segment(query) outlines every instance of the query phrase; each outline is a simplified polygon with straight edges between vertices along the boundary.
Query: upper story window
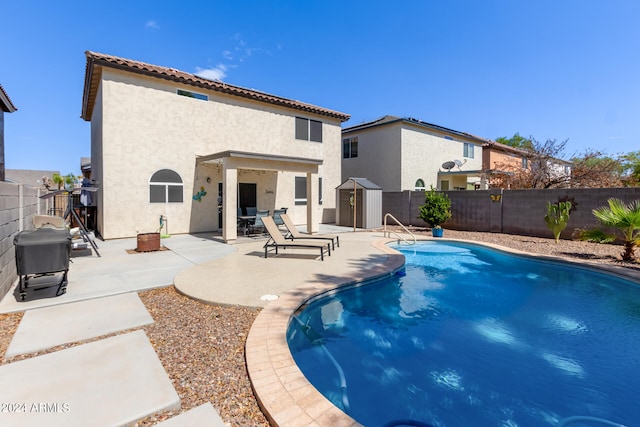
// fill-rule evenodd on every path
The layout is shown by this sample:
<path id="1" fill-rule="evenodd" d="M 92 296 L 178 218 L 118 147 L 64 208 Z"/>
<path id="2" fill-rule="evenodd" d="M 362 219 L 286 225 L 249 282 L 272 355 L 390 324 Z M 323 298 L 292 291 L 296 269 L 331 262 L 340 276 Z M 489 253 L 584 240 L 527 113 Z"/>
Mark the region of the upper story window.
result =
<path id="1" fill-rule="evenodd" d="M 354 158 L 358 157 L 358 137 L 347 138 L 343 139 L 343 159 L 350 158 Z"/>
<path id="2" fill-rule="evenodd" d="M 301 140 L 316 142 L 322 142 L 322 122 L 305 118 L 295 117 L 295 138 Z"/>
<path id="3" fill-rule="evenodd" d="M 177 94 L 179 95 L 206 101 L 208 100 L 208 96 L 206 95 L 193 92 L 180 89 L 177 89 Z"/>
<path id="4" fill-rule="evenodd" d="M 183 182 L 179 174 L 169 169 L 162 169 L 154 173 L 149 181 L 150 197 L 150 203 L 183 203 Z"/>
<path id="5" fill-rule="evenodd" d="M 415 184 L 415 191 L 425 191 L 425 184 L 423 179 L 418 179 Z"/>
<path id="6" fill-rule="evenodd" d="M 474 158 L 474 144 L 465 142 L 464 144 L 463 151 L 463 157 L 468 158 Z"/>

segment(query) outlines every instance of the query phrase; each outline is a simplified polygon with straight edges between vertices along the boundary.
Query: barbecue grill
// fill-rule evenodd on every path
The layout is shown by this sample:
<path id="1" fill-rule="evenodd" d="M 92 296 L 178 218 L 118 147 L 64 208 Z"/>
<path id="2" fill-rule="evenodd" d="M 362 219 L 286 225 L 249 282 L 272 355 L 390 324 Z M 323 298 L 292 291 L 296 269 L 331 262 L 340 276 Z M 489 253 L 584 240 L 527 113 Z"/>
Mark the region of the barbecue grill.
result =
<path id="1" fill-rule="evenodd" d="M 54 276 L 62 271 L 62 279 L 57 283 L 51 284 L 39 283 L 37 290 L 54 286 L 58 286 L 56 296 L 66 293 L 67 277 L 71 247 L 71 237 L 68 230 L 60 230 L 48 228 L 41 228 L 31 231 L 23 231 L 17 234 L 14 238 L 15 254 L 17 273 L 20 277 L 19 284 L 20 297 L 23 301 L 26 296 L 26 289 L 31 279 L 44 276 Z"/>

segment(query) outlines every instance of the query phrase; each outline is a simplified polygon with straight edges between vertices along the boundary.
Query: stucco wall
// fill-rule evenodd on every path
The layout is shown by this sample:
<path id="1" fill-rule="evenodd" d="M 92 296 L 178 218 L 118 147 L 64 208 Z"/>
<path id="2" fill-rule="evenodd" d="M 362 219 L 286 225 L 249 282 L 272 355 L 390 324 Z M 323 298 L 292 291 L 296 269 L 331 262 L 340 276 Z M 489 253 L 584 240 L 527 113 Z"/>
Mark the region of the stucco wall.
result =
<path id="1" fill-rule="evenodd" d="M 464 143 L 468 142 L 474 145 L 474 159 L 468 158 L 461 167 L 461 171 L 476 171 L 482 168 L 482 145 L 469 141 L 456 138 L 448 139 L 443 136 L 418 127 L 405 128 L 402 132 L 402 187 L 394 191 L 414 190 L 417 178 L 424 179 L 426 190 L 431 187 L 438 188 L 438 171 L 442 170 L 442 164 L 448 161 L 459 160 L 464 161 L 463 152 Z M 456 177 L 448 177 L 452 182 L 451 187 L 460 185 L 455 181 Z M 460 177 L 462 186 L 466 187 L 466 176 Z"/>
<path id="2" fill-rule="evenodd" d="M 513 167 L 522 167 L 522 157 L 512 154 L 508 154 L 503 152 L 499 152 L 495 150 L 485 149 L 488 157 L 486 162 L 485 167 L 489 169 L 498 169 L 498 165 L 503 168 L 506 165 Z"/>
<path id="3" fill-rule="evenodd" d="M 92 135 L 92 158 L 101 151 L 103 162 L 100 168 L 101 214 L 100 232 L 104 238 L 130 237 L 139 232 L 148 232 L 157 229 L 160 215 L 168 216 L 172 233 L 181 233 L 216 230 L 219 226 L 216 205 L 218 176 L 206 184 L 200 170 L 196 175 L 196 157 L 230 150 L 325 160 L 321 168 L 324 192 L 332 191 L 339 183 L 340 171 L 340 121 L 247 100 L 242 100 L 192 87 L 143 76 L 138 76 L 115 70 L 103 69 L 101 110 L 94 110 L 92 121 L 99 123 L 101 135 Z M 149 203 L 149 181 L 153 173 L 161 169 L 169 169 L 179 173 L 184 183 L 183 203 Z M 273 190 L 275 196 L 263 197 L 267 209 L 284 206 L 294 207 L 293 183 L 283 182 L 293 177 L 282 173 Z M 323 143 L 295 140 L 295 116 L 323 121 Z M 320 215 L 331 219 L 336 204 L 332 192 L 325 195 Z M 262 198 L 273 179 L 257 173 L 258 196 Z M 176 95 L 177 88 L 208 95 L 208 101 Z M 208 195 L 200 202 L 193 202 L 192 197 L 203 185 Z"/>
<path id="4" fill-rule="evenodd" d="M 401 146 L 401 127 L 399 123 L 376 127 L 346 134 L 342 138 L 358 137 L 358 158 L 342 159 L 342 179 L 340 183 L 346 181 L 350 177 L 361 177 L 366 178 L 382 187 L 386 191 L 397 191 L 401 190 L 402 151 Z"/>

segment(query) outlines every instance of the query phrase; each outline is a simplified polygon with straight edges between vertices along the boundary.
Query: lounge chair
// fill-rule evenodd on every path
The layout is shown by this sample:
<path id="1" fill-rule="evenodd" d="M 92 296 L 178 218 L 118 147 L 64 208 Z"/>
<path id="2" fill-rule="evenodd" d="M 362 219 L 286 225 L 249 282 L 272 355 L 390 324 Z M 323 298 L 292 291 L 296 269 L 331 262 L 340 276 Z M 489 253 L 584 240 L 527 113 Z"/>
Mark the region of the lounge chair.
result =
<path id="1" fill-rule="evenodd" d="M 268 247 L 274 247 L 277 255 L 279 247 L 285 248 L 289 247 L 296 248 L 316 248 L 320 250 L 321 260 L 324 260 L 324 249 L 328 249 L 328 254 L 331 255 L 331 244 L 308 240 L 305 241 L 301 239 L 298 242 L 285 239 L 277 226 L 271 217 L 263 217 L 262 221 L 267 232 L 270 236 L 270 239 L 264 244 L 265 254 L 265 258 L 267 258 Z"/>
<path id="2" fill-rule="evenodd" d="M 332 249 L 335 249 L 336 243 L 339 248 L 339 235 L 325 234 L 309 235 L 300 233 L 290 218 L 287 214 L 280 214 L 281 217 L 288 232 L 285 236 L 286 239 L 294 240 L 299 239 L 316 239 L 329 240 L 331 241 Z"/>

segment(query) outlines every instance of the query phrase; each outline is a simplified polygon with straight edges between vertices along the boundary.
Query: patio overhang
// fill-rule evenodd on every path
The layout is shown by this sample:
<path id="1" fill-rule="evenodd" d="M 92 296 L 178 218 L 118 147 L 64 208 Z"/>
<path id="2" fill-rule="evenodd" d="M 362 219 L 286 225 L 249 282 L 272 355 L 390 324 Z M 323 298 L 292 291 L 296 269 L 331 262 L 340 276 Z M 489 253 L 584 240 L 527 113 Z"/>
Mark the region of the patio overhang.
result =
<path id="1" fill-rule="evenodd" d="M 473 170 L 471 171 L 440 171 L 438 172 L 438 176 L 458 176 L 465 175 L 471 177 L 481 177 L 485 174 L 483 170 Z"/>
<path id="2" fill-rule="evenodd" d="M 473 184 L 476 189 L 486 189 L 486 174 L 484 170 L 455 170 L 457 171 L 450 170 L 445 171 L 438 171 L 438 182 L 443 178 L 451 177 L 455 181 L 459 181 L 465 179 L 468 184 Z"/>
<path id="3" fill-rule="evenodd" d="M 261 153 L 228 150 L 220 152 L 206 155 L 196 155 L 196 161 L 199 165 L 200 163 L 211 164 L 225 164 L 240 169 L 271 170 L 294 172 L 306 172 L 317 173 L 318 167 L 323 164 L 323 159 L 304 158 L 300 157 L 276 155 Z"/>
<path id="4" fill-rule="evenodd" d="M 318 232 L 319 217 L 318 210 L 318 182 L 317 175 L 319 171 L 319 166 L 323 164 L 323 159 L 307 158 L 230 150 L 220 152 L 196 156 L 196 165 L 203 164 L 215 165 L 222 168 L 222 183 L 223 189 L 222 194 L 222 207 L 223 222 L 222 231 L 224 242 L 233 243 L 237 238 L 237 216 L 238 196 L 237 192 L 238 182 L 238 169 L 291 172 L 306 174 L 307 178 L 307 232 L 312 233 Z"/>

